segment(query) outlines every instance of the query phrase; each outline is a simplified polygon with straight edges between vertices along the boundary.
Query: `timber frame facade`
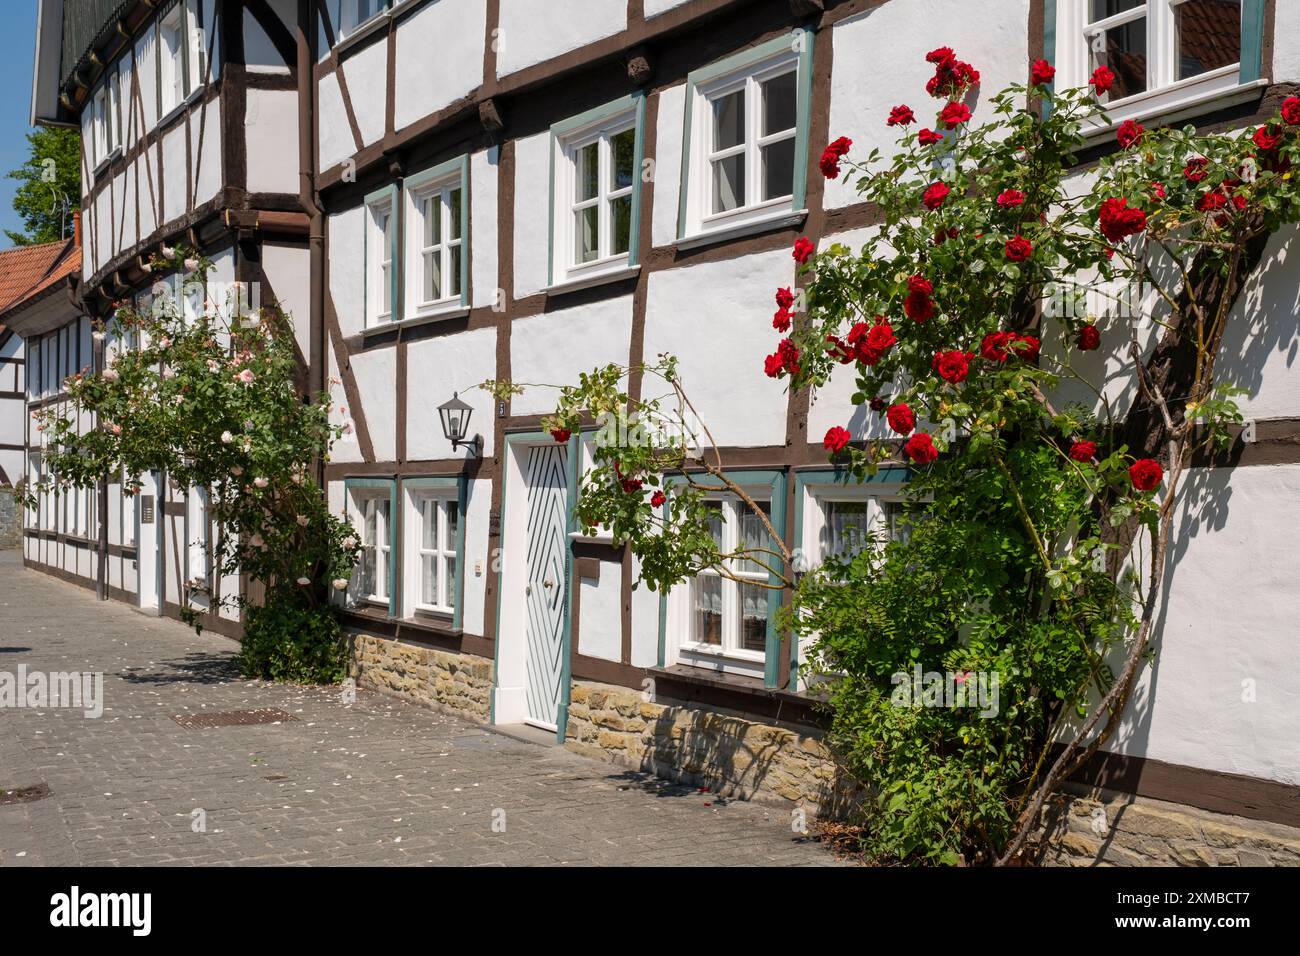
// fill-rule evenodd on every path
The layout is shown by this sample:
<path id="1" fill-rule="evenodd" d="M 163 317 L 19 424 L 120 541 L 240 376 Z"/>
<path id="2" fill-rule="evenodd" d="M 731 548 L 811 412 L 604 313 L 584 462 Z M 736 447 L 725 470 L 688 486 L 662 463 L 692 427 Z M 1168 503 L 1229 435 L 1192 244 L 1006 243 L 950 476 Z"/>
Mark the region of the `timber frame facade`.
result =
<path id="1" fill-rule="evenodd" d="M 86 248 L 80 307 L 92 319 L 150 283 L 143 264 L 162 243 L 187 242 L 214 258 L 220 276 L 254 284 L 292 315 L 310 387 L 330 390 L 352 433 L 323 468 L 333 510 L 353 517 L 368 553 L 348 595 L 347 626 L 377 646 L 403 646 L 493 665 L 483 711 L 495 723 L 534 723 L 566 739 L 575 690 L 611 684 L 702 710 L 803 727 L 820 720 L 798 677 L 799 650 L 773 626 L 775 606 L 735 584 L 700 579 L 662 597 L 636 587 L 637 565 L 628 548 L 577 533 L 570 510 L 590 434 L 559 446 L 540 430 L 549 395 L 535 388 L 500 403 L 474 387 L 488 379 L 555 384 L 608 361 L 634 365 L 671 351 L 733 474 L 766 505 L 776 526 L 809 551 L 824 549 L 842 515 L 887 521 L 908 474 L 892 472 L 861 488 L 846 488 L 826 462 L 819 437 L 849 409 L 850 382 L 786 395 L 762 375 L 776 287 L 797 285 L 790 249 L 796 238 L 853 243 L 880 215 L 843 184 L 823 179 L 814 159 L 827 141 L 847 134 L 861 153 L 893 147 L 884 119 L 899 101 L 921 108 L 927 49 L 948 44 L 983 71 L 985 91 L 1023 80 L 1027 64 L 1042 55 L 1067 65 L 1086 58 L 1092 20 L 1078 0 L 545 0 L 474 0 L 190 0 L 120 3 L 76 63 L 47 64 L 65 3 L 43 2 L 34 114 L 40 122 L 82 124 Z M 1179 687 L 1145 683 L 1117 745 L 1090 770 L 1095 783 L 1213 810 L 1300 826 L 1296 685 L 1276 684 L 1277 704 L 1245 711 L 1234 702 L 1239 680 L 1270 681 L 1284 667 L 1291 622 L 1263 613 L 1238 628 L 1201 595 L 1175 590 L 1166 619 L 1162 666 L 1200 676 Z M 1228 59 L 1190 63 L 1188 40 L 1168 77 L 1162 47 L 1150 47 L 1149 85 L 1131 102 L 1132 116 L 1231 130 L 1272 115 L 1300 81 L 1300 11 L 1271 0 L 1195 0 Z M 1236 505 L 1225 525 L 1190 513 L 1177 533 L 1189 540 L 1183 566 L 1210 568 L 1241 560 L 1234 523 L 1264 549 L 1286 547 L 1266 530 L 1300 508 L 1300 386 L 1282 356 L 1295 340 L 1272 326 L 1264 349 L 1235 340 L 1228 372 L 1249 383 L 1254 438 L 1220 460 L 1197 462 L 1206 487 L 1233 487 Z M 196 515 L 185 494 L 158 475 L 157 608 L 170 613 L 186 602 L 183 542 Z M 183 58 L 178 100 L 168 109 L 156 56 L 166 41 L 159 21 L 177 7 L 204 29 L 202 53 Z M 131 122 L 115 145 L 95 131 L 97 93 L 126 56 Z M 455 393 L 471 404 L 482 455 L 451 448 L 435 410 Z M 1187 0 L 1147 0 L 1115 14 L 1132 28 L 1140 6 L 1153 23 Z M 1284 268 L 1250 302 L 1289 302 Z M 146 604 L 126 562 L 113 585 L 124 599 Z M 1202 684 L 1230 674 L 1207 716 Z M 1268 578 L 1268 607 L 1300 586 Z M 743 532 L 746 517 L 720 496 L 726 526 Z M 1112 142 L 1098 129 L 1078 175 Z M 861 414 L 848 423 L 856 438 L 879 433 Z M 1294 310 L 1258 310 L 1294 327 Z"/>

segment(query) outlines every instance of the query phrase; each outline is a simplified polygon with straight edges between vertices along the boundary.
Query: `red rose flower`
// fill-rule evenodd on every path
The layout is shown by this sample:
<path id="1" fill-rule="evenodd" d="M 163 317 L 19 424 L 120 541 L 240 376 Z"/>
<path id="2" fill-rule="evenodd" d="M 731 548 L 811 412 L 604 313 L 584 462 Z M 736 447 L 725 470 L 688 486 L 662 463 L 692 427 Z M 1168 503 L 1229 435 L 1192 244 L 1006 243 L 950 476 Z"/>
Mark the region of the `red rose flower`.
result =
<path id="1" fill-rule="evenodd" d="M 949 239 L 956 238 L 960 231 L 955 228 L 944 229 L 942 226 L 936 229 L 933 241 L 934 246 L 941 246 Z"/>
<path id="2" fill-rule="evenodd" d="M 929 296 L 933 291 L 933 286 L 931 282 L 921 274 L 917 273 L 909 277 L 907 281 L 908 289 L 910 293 L 919 293 Z"/>
<path id="3" fill-rule="evenodd" d="M 946 381 L 955 384 L 965 381 L 968 375 L 971 354 L 958 350 L 936 352 L 931 367 Z"/>
<path id="4" fill-rule="evenodd" d="M 910 107 L 903 105 L 892 107 L 887 123 L 888 126 L 909 125 L 915 120 L 914 114 Z"/>
<path id="5" fill-rule="evenodd" d="M 782 309 L 789 309 L 794 305 L 795 297 L 790 288 L 778 288 L 775 295 L 775 300 L 778 307 Z"/>
<path id="6" fill-rule="evenodd" d="M 1161 482 L 1163 477 L 1163 470 L 1159 463 L 1152 459 L 1139 459 L 1130 466 L 1129 471 L 1130 480 L 1135 488 L 1140 491 L 1147 492 L 1155 490 Z"/>
<path id="7" fill-rule="evenodd" d="M 923 292 L 912 292 L 906 298 L 904 304 L 904 310 L 907 317 L 919 323 L 927 322 L 935 313 L 935 307 L 932 299 Z"/>
<path id="8" fill-rule="evenodd" d="M 882 321 L 871 327 L 860 344 L 878 357 L 889 348 L 896 344 L 897 340 L 890 324 Z"/>
<path id="9" fill-rule="evenodd" d="M 1016 339 L 1016 334 L 1012 332 L 1000 331 L 986 335 L 982 340 L 980 351 L 983 358 L 1000 363 L 1005 362 L 1009 356 L 1009 348 Z"/>
<path id="10" fill-rule="evenodd" d="M 570 439 L 572 434 L 570 429 L 560 428 L 558 427 L 551 430 L 550 434 L 558 444 L 566 444 Z"/>
<path id="11" fill-rule="evenodd" d="M 1095 325 L 1089 324 L 1083 326 L 1079 331 L 1077 337 L 1077 347 L 1082 351 L 1089 351 L 1096 350 L 1100 344 L 1100 333 Z"/>
<path id="12" fill-rule="evenodd" d="M 943 134 L 924 127 L 918 134 L 918 142 L 924 146 L 929 146 L 940 142 L 944 139 Z"/>
<path id="13" fill-rule="evenodd" d="M 1184 168 L 1183 174 L 1186 180 L 1191 183 L 1198 183 L 1207 178 L 1208 174 L 1207 168 L 1209 161 L 1206 157 L 1198 156 L 1190 159 Z"/>
<path id="14" fill-rule="evenodd" d="M 937 459 L 938 451 L 934 446 L 931 436 L 927 433 L 922 432 L 914 435 L 906 442 L 903 448 L 904 453 L 917 465 L 926 465 Z"/>
<path id="15" fill-rule="evenodd" d="M 624 478 L 621 482 L 621 487 L 625 493 L 632 494 L 640 491 L 643 486 L 643 480 L 634 478 Z"/>
<path id="16" fill-rule="evenodd" d="M 953 49 L 949 47 L 940 47 L 927 53 L 925 57 L 926 61 L 933 64 L 944 65 L 952 63 L 955 59 L 955 53 Z"/>
<path id="17" fill-rule="evenodd" d="M 1300 97 L 1292 96 L 1285 99 L 1281 106 L 1281 114 L 1284 121 L 1289 125 L 1300 125 Z"/>
<path id="18" fill-rule="evenodd" d="M 779 377 L 783 370 L 784 366 L 784 362 L 779 354 L 773 354 L 765 357 L 764 368 L 765 373 L 768 377 L 775 378 Z"/>
<path id="19" fill-rule="evenodd" d="M 1097 452 L 1097 446 L 1095 442 L 1089 441 L 1076 441 L 1072 445 L 1069 451 L 1069 457 L 1074 460 L 1080 462 L 1089 462 L 1094 458 Z"/>
<path id="20" fill-rule="evenodd" d="M 846 155 L 850 150 L 852 146 L 852 140 L 847 137 L 840 136 L 828 145 L 827 149 L 832 151 L 841 156 Z"/>
<path id="21" fill-rule="evenodd" d="M 947 129 L 954 129 L 959 125 L 968 121 L 971 117 L 971 111 L 964 103 L 956 102 L 949 102 L 940 113 L 940 119 Z"/>
<path id="22" fill-rule="evenodd" d="M 849 431 L 840 426 L 834 426 L 828 430 L 824 438 L 823 445 L 825 449 L 833 454 L 839 453 L 851 441 L 851 435 Z"/>
<path id="23" fill-rule="evenodd" d="M 889 427 L 895 432 L 901 435 L 908 435 L 915 429 L 915 415 L 908 405 L 904 403 L 890 405 L 886 413 L 886 417 Z"/>
<path id="24" fill-rule="evenodd" d="M 1023 204 L 1027 197 L 1025 193 L 1015 189 L 1007 189 L 998 195 L 996 199 L 997 205 L 1005 209 L 1017 207 Z"/>
<path id="25" fill-rule="evenodd" d="M 1143 231 L 1148 223 L 1144 210 L 1129 207 L 1126 198 L 1110 198 L 1103 201 L 1099 211 L 1099 221 L 1102 234 L 1111 242 L 1118 242 L 1129 236 Z"/>
<path id="26" fill-rule="evenodd" d="M 1252 138 L 1256 147 L 1265 152 L 1276 150 L 1282 141 L 1282 134 L 1274 129 L 1270 124 L 1257 129 Z"/>
<path id="27" fill-rule="evenodd" d="M 944 182 L 936 182 L 929 186 L 923 195 L 923 204 L 930 210 L 935 210 L 942 206 L 951 190 Z"/>
<path id="28" fill-rule="evenodd" d="M 1220 209 L 1227 204 L 1229 198 L 1216 188 L 1215 190 L 1208 191 L 1201 196 L 1197 204 L 1197 210 L 1201 212 L 1213 212 Z"/>
<path id="29" fill-rule="evenodd" d="M 1028 240 L 1018 235 L 1007 241 L 1005 245 L 1005 254 L 1007 259 L 1013 262 L 1022 262 L 1027 260 L 1033 255 L 1033 246 Z"/>
<path id="30" fill-rule="evenodd" d="M 1108 93 L 1114 84 L 1116 77 L 1115 73 L 1107 66 L 1100 66 L 1093 72 L 1090 82 L 1094 88 L 1098 96 Z"/>
<path id="31" fill-rule="evenodd" d="M 869 405 L 872 410 L 878 412 L 885 408 L 885 400 L 879 396 L 875 396 L 870 401 Z"/>
<path id="32" fill-rule="evenodd" d="M 792 320 L 792 314 L 785 308 L 780 308 L 774 315 L 772 324 L 774 329 L 781 332 L 785 332 L 789 330 Z"/>
<path id="33" fill-rule="evenodd" d="M 1167 194 L 1164 184 L 1158 181 L 1151 182 L 1152 196 L 1154 199 L 1162 201 L 1166 199 Z"/>
<path id="34" fill-rule="evenodd" d="M 1031 362 L 1036 361 L 1039 357 L 1041 349 L 1041 340 L 1033 335 L 1017 335 L 1012 342 L 1012 349 L 1024 359 Z"/>
<path id="35" fill-rule="evenodd" d="M 1043 59 L 1039 59 L 1032 64 L 1031 73 L 1031 85 L 1045 85 L 1051 83 L 1054 78 L 1056 71 L 1049 61 Z"/>
<path id="36" fill-rule="evenodd" d="M 652 496 L 650 502 L 652 507 L 657 508 L 666 503 L 666 496 L 665 492 L 661 490 L 657 490 Z"/>
<path id="37" fill-rule="evenodd" d="M 800 351 L 788 337 L 781 340 L 778 346 L 777 355 L 781 358 L 784 370 L 791 375 L 797 374 L 800 369 Z"/>
<path id="38" fill-rule="evenodd" d="M 1117 141 L 1122 148 L 1127 149 L 1137 144 L 1141 139 L 1145 131 L 1144 127 L 1132 120 L 1127 120 L 1122 123 L 1117 132 Z"/>
<path id="39" fill-rule="evenodd" d="M 815 245 L 806 237 L 800 237 L 794 245 L 792 255 L 796 262 L 800 264 L 805 264 L 815 251 Z"/>

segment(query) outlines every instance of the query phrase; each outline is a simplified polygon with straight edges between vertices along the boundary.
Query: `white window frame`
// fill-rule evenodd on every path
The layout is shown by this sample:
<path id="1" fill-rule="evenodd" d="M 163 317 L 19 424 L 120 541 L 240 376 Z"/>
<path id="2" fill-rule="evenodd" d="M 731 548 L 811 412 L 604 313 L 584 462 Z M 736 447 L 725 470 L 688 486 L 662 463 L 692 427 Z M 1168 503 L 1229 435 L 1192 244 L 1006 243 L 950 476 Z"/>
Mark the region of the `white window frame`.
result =
<path id="1" fill-rule="evenodd" d="M 187 36 L 185 26 L 186 3 L 178 2 L 160 18 L 158 25 L 158 43 L 160 116 L 165 117 L 184 103 L 187 96 L 186 53 Z"/>
<path id="2" fill-rule="evenodd" d="M 452 508 L 457 509 L 457 529 L 465 517 L 460 511 L 460 496 L 458 487 L 419 487 L 407 488 L 406 501 L 404 556 L 404 617 L 412 618 L 421 613 L 453 619 L 460 596 L 456 591 L 457 570 L 461 570 L 462 557 L 457 546 L 457 533 L 449 533 L 447 515 Z M 423 599 L 424 565 L 426 558 L 431 558 L 435 564 L 439 602 L 430 604 Z M 425 507 L 435 508 L 437 516 L 437 537 L 431 550 L 424 547 Z"/>
<path id="3" fill-rule="evenodd" d="M 602 116 L 589 123 L 555 136 L 554 177 L 552 184 L 554 219 L 552 285 L 576 281 L 629 268 L 633 263 L 633 253 L 637 248 L 638 208 L 640 192 L 637 186 L 642 172 L 638 162 L 638 105 L 633 105 L 610 116 Z M 594 206 L 598 211 L 597 220 L 598 242 L 596 259 L 579 263 L 576 248 L 577 233 L 576 215 L 580 207 L 584 209 Z M 629 130 L 633 135 L 633 180 L 625 187 L 612 188 L 613 161 L 612 138 Z M 593 144 L 597 147 L 597 189 L 594 198 L 582 200 L 577 199 L 578 152 Z M 628 249 L 622 252 L 612 251 L 613 226 L 612 203 L 626 197 L 630 205 Z"/>
<path id="4" fill-rule="evenodd" d="M 386 14 L 393 5 L 392 0 L 342 0 L 335 9 L 339 12 L 336 18 L 338 40 L 343 40 L 354 35 L 377 18 Z"/>
<path id="5" fill-rule="evenodd" d="M 391 190 L 385 190 L 382 197 L 368 200 L 365 205 L 365 260 L 366 280 L 365 327 L 370 328 L 391 323 L 394 319 L 396 304 L 392 301 L 393 283 L 391 270 L 399 265 L 393 253 L 393 232 L 397 227 L 397 210 Z M 379 220 L 382 215 L 387 215 L 387 223 L 380 227 Z"/>
<path id="6" fill-rule="evenodd" d="M 580 480 L 579 487 L 587 481 L 587 476 L 595 467 L 596 437 L 594 433 L 581 436 L 579 470 Z M 604 525 L 600 525 L 595 534 L 585 534 L 581 529 L 571 532 L 569 536 L 571 540 L 583 543 L 601 544 L 610 545 L 616 543 L 611 529 Z"/>
<path id="7" fill-rule="evenodd" d="M 673 588 L 669 598 L 667 627 L 674 639 L 668 664 L 681 663 L 762 678 L 766 667 L 766 645 L 763 650 L 745 649 L 742 644 L 743 610 L 741 584 L 712 570 L 706 570 Z M 720 578 L 722 582 L 722 644 L 710 644 L 697 640 L 695 633 L 695 594 L 698 578 Z M 719 492 L 707 495 L 708 500 L 720 503 L 723 511 L 721 551 L 728 553 L 738 549 L 740 538 L 740 516 L 746 504 L 730 493 Z M 773 508 L 771 485 L 744 489 L 755 502 Z M 751 576 L 755 583 L 767 583 L 769 576 L 764 572 L 754 572 Z M 734 559 L 731 573 L 747 575 L 736 567 L 742 562 Z"/>
<path id="8" fill-rule="evenodd" d="M 206 84 L 209 65 L 207 61 L 207 47 L 205 26 L 201 21 L 198 0 L 184 0 L 185 12 L 186 47 L 185 70 L 185 99 Z"/>
<path id="9" fill-rule="evenodd" d="M 461 170 L 457 169 L 435 179 L 406 188 L 405 296 L 404 302 L 407 319 L 460 310 L 467 301 L 468 291 L 465 287 L 468 270 L 465 261 L 469 253 L 468 236 L 468 198 Z M 432 300 L 424 300 L 425 254 L 429 250 L 438 256 L 442 282 L 442 295 Z M 432 202 L 439 219 L 439 242 L 430 247 L 425 247 L 426 202 Z M 453 195 L 459 192 L 460 220 L 460 236 L 451 239 Z M 461 264 L 452 270 L 454 248 L 460 249 Z M 448 279 L 454 274 L 457 288 L 454 293 L 447 293 Z"/>
<path id="10" fill-rule="evenodd" d="M 394 557 L 392 549 L 392 499 L 389 490 L 380 488 L 365 488 L 352 491 L 350 501 L 353 523 L 357 530 L 363 552 L 373 552 L 376 590 L 370 593 L 355 592 L 352 596 L 358 603 L 381 606 L 386 612 L 390 606 L 392 596 L 388 593 L 395 578 L 391 572 Z M 372 513 L 374 517 L 373 532 L 371 526 Z"/>
<path id="11" fill-rule="evenodd" d="M 1189 0 L 1146 0 L 1145 5 L 1090 24 L 1091 0 L 1057 0 L 1057 89 L 1084 86 L 1089 82 L 1092 72 L 1090 38 L 1103 35 L 1106 29 L 1145 17 L 1147 38 L 1147 90 L 1106 104 L 1110 124 L 1098 119 L 1091 124 L 1094 132 L 1107 131 L 1125 120 L 1172 114 L 1235 94 L 1248 93 L 1263 81 L 1242 84 L 1240 58 L 1236 62 L 1184 80 L 1177 80 L 1178 57 L 1176 8 Z"/>
<path id="12" fill-rule="evenodd" d="M 212 524 L 210 516 L 210 494 L 206 488 L 196 486 L 189 489 L 186 498 L 186 586 L 191 589 L 197 585 L 206 590 L 208 594 L 191 594 L 191 600 L 206 603 L 215 586 L 212 541 Z"/>
<path id="13" fill-rule="evenodd" d="M 874 536 L 889 529 L 886 506 L 891 505 L 905 505 L 907 501 L 902 484 L 893 482 L 846 485 L 833 483 L 809 484 L 804 487 L 803 522 L 800 545 L 804 554 L 810 558 L 809 567 L 819 567 L 830 555 L 823 537 L 828 531 L 826 505 L 837 502 L 852 503 L 865 502 L 867 506 L 867 536 Z"/>
<path id="14" fill-rule="evenodd" d="M 682 190 L 678 235 L 680 240 L 724 238 L 793 223 L 806 214 L 803 205 L 810 120 L 806 72 L 811 69 L 811 33 L 797 31 L 773 45 L 773 51 L 756 59 L 743 58 L 733 67 L 705 68 L 703 78 L 689 80 L 686 133 L 689 145 L 683 159 L 684 184 Z M 745 203 L 732 210 L 714 213 L 712 160 L 742 149 L 714 150 L 714 101 L 740 89 L 745 89 Z M 761 83 L 793 71 L 796 90 L 795 123 L 793 129 L 761 137 Z M 761 146 L 789 139 L 795 141 L 791 193 L 769 199 L 760 199 L 762 183 Z"/>

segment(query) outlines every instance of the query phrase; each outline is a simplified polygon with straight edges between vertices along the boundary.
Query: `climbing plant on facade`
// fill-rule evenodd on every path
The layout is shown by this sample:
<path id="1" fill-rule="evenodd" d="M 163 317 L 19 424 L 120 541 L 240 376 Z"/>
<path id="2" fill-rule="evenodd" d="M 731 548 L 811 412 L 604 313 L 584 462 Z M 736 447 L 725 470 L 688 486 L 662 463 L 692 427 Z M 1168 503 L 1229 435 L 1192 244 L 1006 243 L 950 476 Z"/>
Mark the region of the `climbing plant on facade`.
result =
<path id="1" fill-rule="evenodd" d="M 210 571 L 183 583 L 182 612 L 198 630 L 204 618 L 194 607 L 234 607 L 247 612 L 240 661 L 248 675 L 299 681 L 336 681 L 344 675 L 344 651 L 330 596 L 345 589 L 360 548 L 350 523 L 330 513 L 325 493 L 313 478 L 315 463 L 324 458 L 344 427 L 330 425 L 328 395 L 305 401 L 294 384 L 298 370 L 291 324 L 274 308 L 247 309 L 248 291 L 237 282 L 222 293 L 210 278 L 210 264 L 176 249 L 150 263 L 153 274 L 179 276 L 179 286 L 160 281 L 142 303 L 121 302 L 93 334 L 103 344 L 104 367 L 84 369 L 64 382 L 68 401 L 45 409 L 40 420 L 48 482 L 56 488 L 89 487 L 121 475 L 125 494 L 137 495 L 148 472 L 164 474 L 179 493 L 204 497 L 211 534 L 206 536 Z"/>
<path id="2" fill-rule="evenodd" d="M 787 596 L 781 622 L 789 639 L 811 644 L 807 670 L 820 673 L 832 720 L 830 737 L 846 768 L 867 787 L 863 848 L 876 860 L 1006 863 L 1023 858 L 1051 793 L 1112 735 L 1151 649 L 1163 591 L 1172 572 L 1170 541 L 1193 455 L 1221 452 L 1242 419 L 1216 361 L 1232 311 L 1271 234 L 1300 217 L 1291 164 L 1300 156 L 1300 99 L 1292 98 L 1262 127 L 1205 136 L 1192 127 L 1147 129 L 1130 120 L 1117 127 L 1114 146 L 1092 169 L 1076 166 L 1086 127 L 1105 127 L 1104 99 L 1115 77 L 1100 67 L 1086 88 L 1054 91 L 1051 63 L 1033 63 L 1027 80 L 986 100 L 992 115 L 973 123 L 980 74 L 946 47 L 927 54 L 935 72 L 925 91 L 937 101 L 928 126 L 908 104 L 895 107 L 886 122 L 900 133 L 896 154 L 856 157 L 846 136 L 827 145 L 819 166 L 825 177 L 852 180 L 875 222 L 861 248 L 797 240 L 798 287 L 775 292 L 777 343 L 764 372 L 792 389 L 820 389 L 837 376 L 854 376 L 853 404 L 871 409 L 872 440 L 856 440 L 844 422 L 823 436 L 828 458 L 853 480 L 867 480 L 885 466 L 910 468 L 904 534 L 874 535 L 851 554 L 806 555 L 764 520 L 770 542 L 723 554 L 712 530 L 708 493 L 721 487 L 747 501 L 697 417 L 671 356 L 634 368 L 609 365 L 564 388 L 548 427 L 559 441 L 593 421 L 622 420 L 617 440 L 597 441 L 593 466 L 584 476 L 576 512 L 584 528 L 606 527 L 640 557 L 643 583 L 664 590 L 709 567 L 725 575 L 742 559 L 762 564 Z M 996 706 L 977 710 L 899 691 L 915 672 L 952 674 L 956 683 L 998 681 Z"/>

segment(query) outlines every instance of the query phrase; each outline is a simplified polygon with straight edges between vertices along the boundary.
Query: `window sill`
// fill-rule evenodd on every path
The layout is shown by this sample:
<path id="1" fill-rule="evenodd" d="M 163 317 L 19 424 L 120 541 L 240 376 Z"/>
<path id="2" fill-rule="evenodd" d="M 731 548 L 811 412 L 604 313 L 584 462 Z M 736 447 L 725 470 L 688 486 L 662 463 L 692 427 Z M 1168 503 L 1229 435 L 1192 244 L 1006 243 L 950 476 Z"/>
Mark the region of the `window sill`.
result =
<path id="1" fill-rule="evenodd" d="M 576 531 L 569 534 L 570 541 L 581 544 L 602 545 L 611 547 L 616 546 L 616 541 L 612 535 L 585 535 L 581 532 Z"/>
<path id="2" fill-rule="evenodd" d="M 1170 125 L 1216 110 L 1242 104 L 1258 97 L 1269 84 L 1269 80 L 1261 79 L 1222 90 L 1200 92 L 1160 91 L 1120 106 L 1111 112 L 1112 122 L 1105 125 L 1096 125 L 1084 129 L 1085 146 L 1093 146 L 1114 136 L 1120 125 L 1127 120 L 1154 122 Z"/>
<path id="3" fill-rule="evenodd" d="M 363 337 L 375 335 L 394 330 L 407 329 L 437 322 L 465 318 L 471 313 L 469 307 L 456 303 L 452 308 L 443 308 L 412 316 L 396 322 L 390 321 L 363 329 L 361 333 Z"/>
<path id="4" fill-rule="evenodd" d="M 122 146 L 117 146 L 93 169 L 92 178 L 97 181 L 105 170 L 116 160 L 120 158 L 123 154 Z"/>
<path id="5" fill-rule="evenodd" d="M 640 265 L 634 265 L 592 273 L 552 284 L 545 290 L 548 295 L 558 295 L 635 278 L 641 271 Z"/>
<path id="6" fill-rule="evenodd" d="M 692 656 L 714 660 L 722 660 L 739 664 L 764 666 L 766 661 L 766 653 L 762 651 L 734 650 L 729 650 L 721 648 L 716 645 L 700 644 L 684 644 L 679 646 L 679 654 Z"/>
<path id="7" fill-rule="evenodd" d="M 804 222 L 808 214 L 808 209 L 789 212 L 782 212 L 753 219 L 731 226 L 717 227 L 682 238 L 677 241 L 676 246 L 679 251 L 694 249 L 720 242 L 733 240 L 800 225 Z"/>
<path id="8" fill-rule="evenodd" d="M 157 121 L 156 128 L 160 129 L 170 124 L 183 113 L 202 96 L 207 87 L 200 85 L 179 103 L 168 111 Z"/>
<path id="9" fill-rule="evenodd" d="M 354 29 L 352 33 L 345 37 L 336 41 L 333 51 L 336 56 L 343 56 L 370 37 L 386 28 L 393 16 L 394 9 L 388 9 L 375 14 L 367 21 Z"/>

